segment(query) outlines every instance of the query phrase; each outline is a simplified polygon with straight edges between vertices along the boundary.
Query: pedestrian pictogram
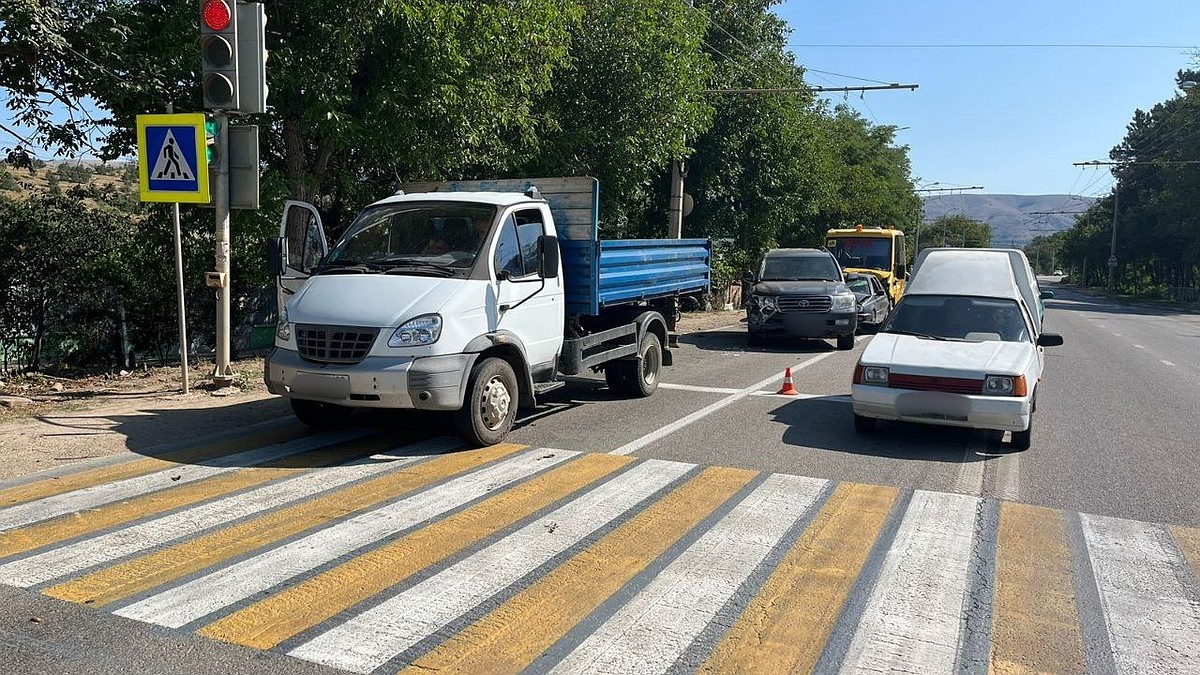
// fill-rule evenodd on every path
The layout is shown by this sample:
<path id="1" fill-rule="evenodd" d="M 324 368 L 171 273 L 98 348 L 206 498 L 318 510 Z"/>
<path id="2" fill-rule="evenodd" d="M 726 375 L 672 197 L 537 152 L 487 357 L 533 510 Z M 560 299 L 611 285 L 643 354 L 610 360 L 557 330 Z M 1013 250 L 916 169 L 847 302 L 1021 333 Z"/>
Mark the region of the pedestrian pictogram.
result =
<path id="1" fill-rule="evenodd" d="M 205 136 L 205 116 L 201 113 L 187 114 L 139 115 L 137 119 L 140 190 L 142 201 L 210 203 L 210 195 Z"/>

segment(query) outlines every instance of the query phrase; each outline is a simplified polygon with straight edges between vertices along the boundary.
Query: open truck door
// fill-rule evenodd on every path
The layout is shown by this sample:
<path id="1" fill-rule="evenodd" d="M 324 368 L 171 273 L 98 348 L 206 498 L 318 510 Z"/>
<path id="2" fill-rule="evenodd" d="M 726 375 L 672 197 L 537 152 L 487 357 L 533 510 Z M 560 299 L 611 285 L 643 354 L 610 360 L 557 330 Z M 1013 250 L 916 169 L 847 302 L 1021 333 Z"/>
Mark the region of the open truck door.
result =
<path id="1" fill-rule="evenodd" d="M 277 279 L 277 308 L 282 308 L 307 280 L 318 263 L 329 250 L 320 216 L 315 207 L 305 202 L 289 200 L 285 202 L 279 237 L 268 240 L 268 268 Z"/>

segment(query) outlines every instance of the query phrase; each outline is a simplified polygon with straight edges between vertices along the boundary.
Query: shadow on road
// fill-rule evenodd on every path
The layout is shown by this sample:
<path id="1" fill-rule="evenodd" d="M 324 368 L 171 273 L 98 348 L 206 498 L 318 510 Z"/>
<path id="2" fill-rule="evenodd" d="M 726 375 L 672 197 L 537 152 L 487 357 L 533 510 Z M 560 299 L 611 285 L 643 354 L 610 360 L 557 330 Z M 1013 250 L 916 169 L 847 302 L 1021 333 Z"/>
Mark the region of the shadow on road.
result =
<path id="1" fill-rule="evenodd" d="M 879 422 L 878 430 L 870 434 L 860 434 L 854 430 L 851 407 L 844 397 L 801 398 L 771 410 L 772 420 L 789 426 L 782 439 L 786 445 L 859 455 L 896 459 L 956 463 L 983 461 L 989 458 L 963 451 L 968 442 L 976 440 L 984 444 L 988 455 L 1003 455 L 1007 449 L 997 443 L 992 432 L 950 427 L 902 423 Z"/>
<path id="2" fill-rule="evenodd" d="M 1044 302 L 1046 309 L 1054 309 L 1064 311 L 1083 311 L 1099 313 L 1161 317 L 1200 316 L 1200 311 L 1173 307 L 1158 307 L 1142 304 L 1134 304 L 1126 300 L 1094 295 L 1077 287 L 1055 287 L 1056 298 Z"/>
<path id="3" fill-rule="evenodd" d="M 736 351 L 762 353 L 789 353 L 812 354 L 837 350 L 831 342 L 822 340 L 804 340 L 797 338 L 776 338 L 768 340 L 764 346 L 748 346 L 747 335 L 744 329 L 728 329 L 693 333 L 679 336 L 679 343 L 696 347 L 703 350 L 727 352 Z"/>

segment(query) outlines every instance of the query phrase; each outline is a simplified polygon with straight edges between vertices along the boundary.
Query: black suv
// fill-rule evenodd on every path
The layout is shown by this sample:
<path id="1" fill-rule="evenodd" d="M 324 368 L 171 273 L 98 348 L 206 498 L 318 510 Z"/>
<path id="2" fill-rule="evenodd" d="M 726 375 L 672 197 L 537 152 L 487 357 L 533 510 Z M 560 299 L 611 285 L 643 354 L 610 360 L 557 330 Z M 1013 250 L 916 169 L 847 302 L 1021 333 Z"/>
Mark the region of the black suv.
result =
<path id="1" fill-rule="evenodd" d="M 760 345 L 770 336 L 787 336 L 811 339 L 836 338 L 838 349 L 849 350 L 854 347 L 857 322 L 856 298 L 846 285 L 841 268 L 829 252 L 819 249 L 772 249 L 766 253 L 756 272 L 748 272 L 743 280 L 752 288 L 746 310 L 750 345 Z"/>

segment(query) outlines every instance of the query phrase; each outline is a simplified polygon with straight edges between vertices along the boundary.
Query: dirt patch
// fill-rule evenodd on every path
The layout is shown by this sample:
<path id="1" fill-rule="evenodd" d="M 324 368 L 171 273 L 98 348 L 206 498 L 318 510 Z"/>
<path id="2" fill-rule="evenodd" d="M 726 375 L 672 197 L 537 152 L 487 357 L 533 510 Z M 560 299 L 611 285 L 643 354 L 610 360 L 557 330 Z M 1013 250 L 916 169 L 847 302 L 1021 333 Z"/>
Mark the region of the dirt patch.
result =
<path id="1" fill-rule="evenodd" d="M 182 375 L 179 367 L 139 368 L 127 373 L 69 376 L 65 374 L 21 376 L 4 380 L 0 389 L 0 480 L 127 452 L 141 452 L 186 439 L 198 438 L 271 420 L 290 417 L 287 401 L 268 393 L 262 380 L 263 358 L 244 359 L 234 363 L 235 386 L 218 388 L 211 383 L 212 362 L 198 363 L 190 367 L 191 393 L 181 394 Z M 678 333 L 691 333 L 738 325 L 745 315 L 740 310 L 685 313 L 678 324 Z"/>

